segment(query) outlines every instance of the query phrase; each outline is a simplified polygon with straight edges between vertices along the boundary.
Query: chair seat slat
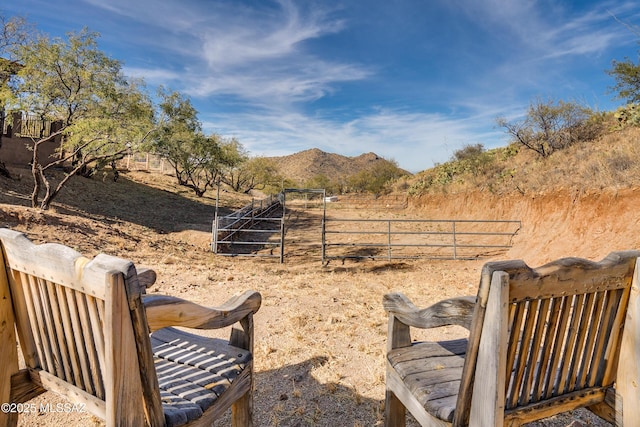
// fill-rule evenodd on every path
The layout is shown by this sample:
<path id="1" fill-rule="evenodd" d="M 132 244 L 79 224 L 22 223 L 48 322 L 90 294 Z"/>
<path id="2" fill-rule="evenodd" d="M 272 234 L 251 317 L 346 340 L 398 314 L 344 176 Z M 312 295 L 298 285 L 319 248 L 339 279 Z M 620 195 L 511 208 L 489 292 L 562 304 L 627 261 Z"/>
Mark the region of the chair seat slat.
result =
<path id="1" fill-rule="evenodd" d="M 200 417 L 201 413 L 213 405 L 216 401 L 251 364 L 252 357 L 250 352 L 230 345 L 224 341 L 212 339 L 204 340 L 197 336 L 172 328 L 165 328 L 151 333 L 151 341 L 163 408 L 167 425 L 178 426 Z"/>

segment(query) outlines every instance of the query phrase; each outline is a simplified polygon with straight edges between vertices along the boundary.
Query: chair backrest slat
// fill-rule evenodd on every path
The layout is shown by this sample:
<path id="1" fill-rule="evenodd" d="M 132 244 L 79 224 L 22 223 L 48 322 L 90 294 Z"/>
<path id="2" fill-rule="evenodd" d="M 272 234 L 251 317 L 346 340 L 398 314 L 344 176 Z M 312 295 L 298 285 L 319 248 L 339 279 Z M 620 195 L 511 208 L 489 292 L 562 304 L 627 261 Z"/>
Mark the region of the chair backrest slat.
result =
<path id="1" fill-rule="evenodd" d="M 72 349 L 76 347 L 75 336 L 71 311 L 69 308 L 70 301 L 67 295 L 67 289 L 59 285 L 55 286 L 58 304 L 61 323 L 62 324 L 63 344 L 68 358 L 67 362 L 71 372 L 67 374 L 68 378 L 73 378 L 73 383 L 77 384 L 80 388 L 84 389 L 84 382 L 81 373 L 81 368 L 77 352 L 73 352 Z M 71 306 L 75 307 L 75 303 Z"/>
<path id="2" fill-rule="evenodd" d="M 534 324 L 532 334 L 530 354 L 529 357 L 533 356 L 538 361 L 535 364 L 531 363 L 526 363 L 525 378 L 523 384 L 523 392 L 518 400 L 521 402 L 526 402 L 536 395 L 536 391 L 540 382 L 539 379 L 542 374 L 543 376 L 545 354 L 544 347 L 542 347 L 543 338 L 546 334 L 546 322 L 550 314 L 549 309 L 551 301 L 548 298 L 541 301 L 535 301 L 538 303 L 531 316 L 537 320 L 530 322 Z"/>
<path id="3" fill-rule="evenodd" d="M 535 400 L 540 400 L 544 394 L 546 388 L 552 375 L 550 368 L 553 360 L 553 350 L 557 332 L 559 328 L 560 324 L 559 320 L 561 308 L 563 306 L 564 298 L 555 298 L 548 300 L 549 322 L 549 327 L 543 332 L 544 340 L 541 345 L 541 358 L 536 375 L 536 381 L 533 390 L 533 395 Z"/>
<path id="4" fill-rule="evenodd" d="M 568 309 L 573 300 L 573 296 L 564 296 L 566 297 L 554 298 L 554 307 L 557 307 L 558 312 L 557 316 L 552 316 L 549 331 L 549 336 L 551 340 L 549 344 L 550 348 L 548 349 L 550 356 L 549 364 L 546 369 L 544 385 L 537 396 L 541 399 L 547 399 L 552 397 L 554 388 L 559 378 L 557 372 L 551 367 L 558 367 L 563 356 L 564 344 L 564 338 L 567 333 L 567 329 L 570 322 L 571 313 Z"/>
<path id="5" fill-rule="evenodd" d="M 515 314 L 510 320 L 511 332 L 508 353 L 506 395 L 506 408 L 511 409 L 537 402 L 574 391 L 612 385 L 603 381 L 608 360 L 617 357 L 617 337 L 613 330 L 621 327 L 618 312 L 624 309 L 621 302 L 625 289 L 618 289 L 561 297 L 512 303 L 511 311 Z"/>
<path id="6" fill-rule="evenodd" d="M 24 289 L 24 293 L 28 304 L 27 309 L 31 323 L 31 330 L 37 347 L 39 363 L 42 369 L 55 374 L 55 369 L 54 362 L 49 343 L 50 335 L 46 328 L 45 317 L 43 310 L 43 304 L 41 300 L 40 290 L 37 282 L 37 278 L 26 274 L 25 272 L 20 274 L 21 281 L 16 283 L 11 283 L 12 292 L 16 287 L 20 287 Z"/>
<path id="7" fill-rule="evenodd" d="M 94 393 L 98 398 L 105 399 L 103 378 L 106 373 L 105 358 L 105 339 L 103 331 L 103 324 L 99 319 L 97 306 L 98 304 L 104 307 L 104 301 L 100 301 L 88 295 L 80 295 L 78 299 L 80 307 L 82 335 L 84 338 L 84 346 L 87 351 L 88 361 L 90 368 L 90 375 L 93 382 Z"/>
<path id="8" fill-rule="evenodd" d="M 62 314 L 62 306 L 64 305 L 64 301 L 59 301 L 58 293 L 58 289 L 60 286 L 53 283 L 47 283 L 48 300 L 50 304 L 52 320 L 55 329 L 56 339 L 56 346 L 60 359 L 59 359 L 64 375 L 64 379 L 73 383 L 73 370 L 70 357 L 71 351 L 67 344 L 67 335 L 65 325 L 65 320 Z"/>
<path id="9" fill-rule="evenodd" d="M 80 305 L 77 301 L 85 297 L 81 295 L 77 295 L 71 288 L 66 288 L 65 293 L 67 304 L 69 308 L 70 325 L 73 332 L 73 341 L 70 347 L 77 350 L 72 353 L 72 357 L 75 361 L 76 370 L 74 377 L 75 382 L 79 387 L 93 395 L 98 395 L 94 386 L 94 380 L 91 375 L 90 362 L 87 352 L 87 348 L 86 339 L 83 330 L 83 322 L 80 317 Z"/>
<path id="10" fill-rule="evenodd" d="M 24 272 L 14 272 L 10 284 L 12 295 L 22 295 L 28 319 L 19 319 L 29 323 L 29 328 L 19 328 L 28 331 L 29 336 L 22 338 L 35 343 L 36 359 L 27 362 L 29 367 L 43 370 L 103 400 L 105 396 L 103 377 L 105 371 L 103 322 L 104 312 L 104 301 L 70 288 Z"/>

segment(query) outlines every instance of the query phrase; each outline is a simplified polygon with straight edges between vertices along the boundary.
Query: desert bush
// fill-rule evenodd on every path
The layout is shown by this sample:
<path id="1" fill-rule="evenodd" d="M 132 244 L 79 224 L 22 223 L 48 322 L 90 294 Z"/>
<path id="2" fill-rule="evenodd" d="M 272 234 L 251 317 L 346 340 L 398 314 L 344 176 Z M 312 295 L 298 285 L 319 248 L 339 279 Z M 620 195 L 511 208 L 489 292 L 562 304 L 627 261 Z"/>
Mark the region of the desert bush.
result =
<path id="1" fill-rule="evenodd" d="M 612 67 L 607 73 L 614 78 L 617 84 L 612 88 L 612 91 L 617 92 L 616 98 L 625 99 L 631 102 L 640 102 L 640 64 L 637 64 L 628 58 L 623 61 L 618 61 L 614 60 Z"/>
<path id="2" fill-rule="evenodd" d="M 536 100 L 530 104 L 526 117 L 521 121 L 508 121 L 504 118 L 498 118 L 497 123 L 520 144 L 546 158 L 554 152 L 565 148 L 579 141 L 588 141 L 598 137 L 601 133 L 600 122 L 591 110 L 576 103 L 561 101 L 557 102 Z"/>
<path id="3" fill-rule="evenodd" d="M 462 148 L 454 152 L 452 160 L 465 161 L 463 160 L 473 159 L 478 157 L 482 155 L 485 151 L 483 144 L 478 143 L 476 144 L 467 144 Z"/>

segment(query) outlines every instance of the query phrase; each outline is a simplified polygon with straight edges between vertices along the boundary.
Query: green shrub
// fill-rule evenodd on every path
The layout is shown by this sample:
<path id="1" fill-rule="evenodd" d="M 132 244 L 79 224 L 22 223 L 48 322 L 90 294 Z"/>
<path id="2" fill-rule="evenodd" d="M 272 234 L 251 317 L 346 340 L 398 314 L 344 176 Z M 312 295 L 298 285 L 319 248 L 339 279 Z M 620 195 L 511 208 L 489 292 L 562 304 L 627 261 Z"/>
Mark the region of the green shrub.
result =
<path id="1" fill-rule="evenodd" d="M 614 114 L 614 118 L 616 119 L 618 127 L 623 128 L 629 126 L 640 126 L 640 105 L 636 103 L 631 103 L 624 106 L 618 108 Z"/>

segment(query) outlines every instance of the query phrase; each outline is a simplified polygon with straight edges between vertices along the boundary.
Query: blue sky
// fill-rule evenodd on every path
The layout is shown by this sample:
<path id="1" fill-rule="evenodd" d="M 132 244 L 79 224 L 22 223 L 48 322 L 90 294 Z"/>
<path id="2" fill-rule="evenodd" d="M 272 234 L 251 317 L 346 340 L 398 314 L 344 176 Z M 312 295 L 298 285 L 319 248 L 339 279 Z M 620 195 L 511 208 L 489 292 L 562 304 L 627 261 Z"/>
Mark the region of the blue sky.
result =
<path id="1" fill-rule="evenodd" d="M 107 54 L 122 61 L 125 74 L 143 78 L 151 89 L 160 84 L 189 96 L 206 131 L 237 137 L 252 155 L 281 156 L 312 148 L 349 156 L 370 152 L 398 162 L 399 166 L 414 173 L 450 159 L 454 151 L 468 144 L 482 143 L 487 149 L 508 144 L 508 136 L 494 125 L 498 115 L 517 120 L 535 98 L 581 102 L 598 111 L 613 110 L 623 103 L 608 90 L 615 82 L 606 72 L 613 59 L 638 59 L 639 38 L 622 23 L 640 25 L 640 5 L 637 1 L 455 0 L 276 0 L 19 0 L 0 4 L 0 9 L 6 16 L 19 15 L 36 24 L 38 29 L 55 37 L 86 27 L 101 34 L 98 45 Z"/>

